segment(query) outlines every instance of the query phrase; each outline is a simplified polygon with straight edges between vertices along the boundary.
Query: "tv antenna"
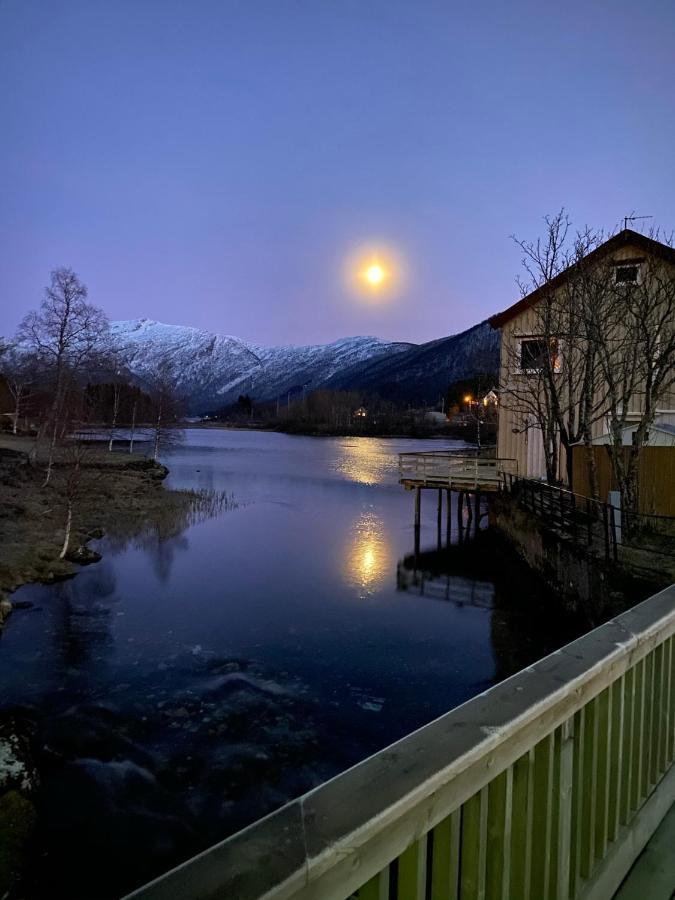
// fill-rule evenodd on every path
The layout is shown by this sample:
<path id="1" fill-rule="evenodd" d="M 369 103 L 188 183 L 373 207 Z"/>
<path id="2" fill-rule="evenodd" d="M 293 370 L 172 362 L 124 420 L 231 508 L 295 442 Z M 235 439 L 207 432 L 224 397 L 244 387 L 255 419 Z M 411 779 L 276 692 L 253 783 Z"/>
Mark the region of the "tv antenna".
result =
<path id="1" fill-rule="evenodd" d="M 633 213 L 630 215 L 624 217 L 624 230 L 628 228 L 628 223 L 631 222 L 631 223 L 638 220 L 642 220 L 649 219 L 653 218 L 653 215 L 647 215 L 637 216 Z"/>

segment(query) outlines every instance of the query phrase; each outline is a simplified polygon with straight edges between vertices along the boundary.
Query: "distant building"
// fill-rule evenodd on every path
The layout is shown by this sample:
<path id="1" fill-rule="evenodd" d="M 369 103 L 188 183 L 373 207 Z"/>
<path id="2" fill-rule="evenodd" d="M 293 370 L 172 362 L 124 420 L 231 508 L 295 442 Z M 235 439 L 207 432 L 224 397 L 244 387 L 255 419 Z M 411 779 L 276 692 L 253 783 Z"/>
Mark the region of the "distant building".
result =
<path id="1" fill-rule="evenodd" d="M 363 406 L 359 406 L 353 413 L 353 418 L 360 420 L 367 418 L 368 414 L 367 409 Z"/>

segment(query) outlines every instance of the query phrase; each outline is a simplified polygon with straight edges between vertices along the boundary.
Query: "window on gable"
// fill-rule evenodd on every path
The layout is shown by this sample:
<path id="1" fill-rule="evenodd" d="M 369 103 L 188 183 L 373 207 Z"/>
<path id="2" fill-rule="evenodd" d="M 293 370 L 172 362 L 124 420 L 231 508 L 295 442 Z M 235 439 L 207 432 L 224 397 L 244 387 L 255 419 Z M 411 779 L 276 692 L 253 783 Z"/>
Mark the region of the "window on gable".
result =
<path id="1" fill-rule="evenodd" d="M 558 340 L 533 337 L 531 338 L 524 338 L 519 341 L 519 372 L 525 374 L 532 374 L 543 371 L 546 365 L 547 354 L 554 372 L 561 372 L 560 346 Z"/>
<path id="2" fill-rule="evenodd" d="M 615 284 L 636 284 L 639 279 L 639 264 L 630 264 L 628 265 L 615 265 Z"/>

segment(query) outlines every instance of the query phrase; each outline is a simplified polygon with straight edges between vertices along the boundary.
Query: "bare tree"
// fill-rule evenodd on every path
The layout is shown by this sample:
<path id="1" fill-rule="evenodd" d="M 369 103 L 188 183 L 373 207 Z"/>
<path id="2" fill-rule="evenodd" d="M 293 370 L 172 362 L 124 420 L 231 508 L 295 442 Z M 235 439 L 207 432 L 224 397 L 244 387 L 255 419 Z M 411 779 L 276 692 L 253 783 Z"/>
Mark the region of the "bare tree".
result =
<path id="1" fill-rule="evenodd" d="M 24 411 L 31 394 L 31 390 L 37 379 L 39 364 L 34 354 L 23 351 L 15 345 L 8 345 L 2 357 L 0 368 L 8 389 L 14 402 L 14 409 L 12 415 L 12 433 L 17 435 L 19 418 Z"/>
<path id="2" fill-rule="evenodd" d="M 55 447 L 66 426 L 67 393 L 72 380 L 97 359 L 107 341 L 109 324 L 103 312 L 87 302 L 87 288 L 70 268 L 58 268 L 52 272 L 50 285 L 46 289 L 40 310 L 29 313 L 24 319 L 19 329 L 18 338 L 33 351 L 51 374 L 52 386 L 52 399 L 47 426 L 50 432 L 50 439 L 45 484 L 49 482 L 53 465 Z"/>
<path id="3" fill-rule="evenodd" d="M 660 404 L 675 387 L 675 264 L 654 255 L 649 255 L 624 268 L 628 271 L 619 277 L 617 262 L 608 258 L 589 275 L 587 289 L 589 297 L 587 331 L 597 357 L 601 376 L 606 388 L 603 405 L 610 441 L 607 447 L 615 480 L 620 492 L 622 507 L 627 512 L 637 512 L 639 505 L 639 458 L 646 444 Z M 625 443 L 627 428 L 632 431 L 630 444 Z M 664 241 L 663 237 L 656 232 L 650 236 Z M 672 237 L 665 241 L 672 247 Z"/>
<path id="4" fill-rule="evenodd" d="M 119 414 L 122 389 L 122 383 L 115 381 L 112 386 L 112 415 L 110 429 L 108 451 L 112 452 L 115 437 Z"/>
<path id="5" fill-rule="evenodd" d="M 183 433 L 179 423 L 179 419 L 181 408 L 181 400 L 176 391 L 176 375 L 173 365 L 166 360 L 155 373 L 150 385 L 149 394 L 151 398 L 153 407 L 152 429 L 153 459 L 157 461 L 161 452 L 179 442 L 182 438 Z"/>
<path id="6" fill-rule="evenodd" d="M 55 479 L 55 487 L 65 506 L 64 540 L 59 555 L 59 559 L 65 558 L 68 552 L 73 525 L 73 520 L 77 505 L 87 490 L 88 485 L 85 476 L 84 465 L 87 455 L 87 449 L 84 445 L 73 442 L 68 445 L 66 451 L 57 470 L 58 474 Z"/>
<path id="7" fill-rule="evenodd" d="M 573 446 L 582 441 L 590 447 L 592 426 L 602 415 L 604 396 L 595 343 L 589 339 L 588 324 L 593 315 L 589 283 L 593 276 L 587 257 L 603 241 L 603 235 L 588 228 L 570 235 L 570 221 L 562 209 L 555 217 L 545 217 L 545 238 L 532 242 L 514 239 L 523 252 L 523 265 L 527 278 L 518 282 L 523 296 L 530 298 L 530 335 L 510 344 L 507 383 L 502 386 L 504 405 L 517 412 L 523 430 L 537 429 L 541 432 L 548 482 L 559 481 L 560 447 L 564 448 L 568 483 L 572 484 Z M 594 470 L 590 482 L 596 483 Z M 565 271 L 565 279 L 558 278 Z"/>

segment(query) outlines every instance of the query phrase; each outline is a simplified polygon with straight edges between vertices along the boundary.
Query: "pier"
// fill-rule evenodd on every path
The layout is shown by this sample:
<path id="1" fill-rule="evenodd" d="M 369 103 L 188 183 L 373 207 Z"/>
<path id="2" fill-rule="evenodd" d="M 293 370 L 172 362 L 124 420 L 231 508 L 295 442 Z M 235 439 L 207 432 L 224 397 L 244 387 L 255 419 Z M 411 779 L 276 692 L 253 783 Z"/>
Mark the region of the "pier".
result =
<path id="1" fill-rule="evenodd" d="M 506 475 L 517 475 L 517 461 L 513 459 L 498 459 L 491 449 L 483 451 L 456 451 L 448 450 L 400 453 L 399 458 L 399 481 L 405 489 L 415 492 L 415 524 L 416 546 L 419 542 L 422 490 L 433 490 L 437 492 L 437 515 L 439 543 L 443 518 L 443 492 L 447 494 L 446 509 L 446 527 L 448 544 L 451 536 L 451 495 L 453 491 L 457 492 L 457 526 L 460 537 L 473 527 L 477 532 L 481 518 L 481 499 L 483 495 L 501 490 Z M 465 504 L 467 511 L 467 525 L 463 525 Z"/>

